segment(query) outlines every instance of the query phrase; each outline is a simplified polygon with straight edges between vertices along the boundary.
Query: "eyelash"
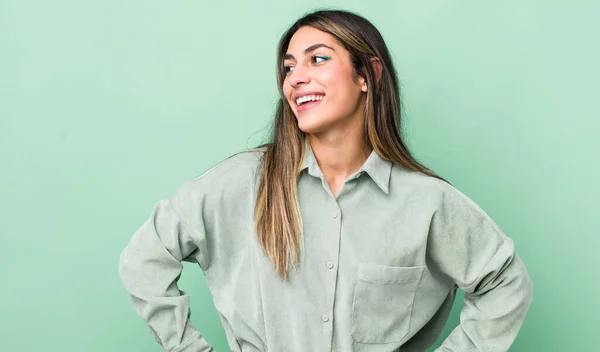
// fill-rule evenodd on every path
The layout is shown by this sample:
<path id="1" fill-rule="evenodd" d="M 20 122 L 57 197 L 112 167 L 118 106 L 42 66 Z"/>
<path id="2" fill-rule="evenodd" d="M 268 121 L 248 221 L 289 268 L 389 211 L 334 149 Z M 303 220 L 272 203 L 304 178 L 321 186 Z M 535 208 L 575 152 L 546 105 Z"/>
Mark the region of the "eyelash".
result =
<path id="1" fill-rule="evenodd" d="M 320 64 L 330 59 L 330 57 L 322 55 L 313 55 L 315 56 L 311 56 L 311 62 L 312 62 L 316 59 L 323 59 L 323 61 L 315 64 Z M 292 71 L 288 70 L 293 66 L 284 66 L 284 68 L 283 70 L 285 75 L 289 74 Z"/>

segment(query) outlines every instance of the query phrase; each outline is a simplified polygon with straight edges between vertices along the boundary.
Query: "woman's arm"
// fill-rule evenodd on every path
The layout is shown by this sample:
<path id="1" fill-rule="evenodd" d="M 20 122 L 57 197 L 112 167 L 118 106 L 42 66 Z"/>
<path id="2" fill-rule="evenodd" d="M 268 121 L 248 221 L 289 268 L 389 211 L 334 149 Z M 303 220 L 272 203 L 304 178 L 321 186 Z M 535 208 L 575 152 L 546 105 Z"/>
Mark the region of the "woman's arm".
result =
<path id="1" fill-rule="evenodd" d="M 204 226 L 184 215 L 193 207 L 193 202 L 187 200 L 185 186 L 170 200 L 164 200 L 157 203 L 150 217 L 133 236 L 121 255 L 119 271 L 122 282 L 131 295 L 135 309 L 148 325 L 153 336 L 166 352 L 206 352 L 214 350 L 190 322 L 189 296 L 180 290 L 177 285 L 182 269 L 182 260 L 195 261 L 205 268 L 206 253 Z"/>
<path id="2" fill-rule="evenodd" d="M 513 241 L 505 235 L 485 212 L 471 200 L 452 187 L 444 194 L 439 208 L 432 220 L 428 249 L 429 260 L 443 273 L 449 276 L 459 288 L 465 291 L 463 308 L 460 315 L 460 323 L 436 351 L 440 352 L 455 351 L 508 351 L 518 334 L 532 301 L 533 285 L 524 265 L 515 251 Z"/>

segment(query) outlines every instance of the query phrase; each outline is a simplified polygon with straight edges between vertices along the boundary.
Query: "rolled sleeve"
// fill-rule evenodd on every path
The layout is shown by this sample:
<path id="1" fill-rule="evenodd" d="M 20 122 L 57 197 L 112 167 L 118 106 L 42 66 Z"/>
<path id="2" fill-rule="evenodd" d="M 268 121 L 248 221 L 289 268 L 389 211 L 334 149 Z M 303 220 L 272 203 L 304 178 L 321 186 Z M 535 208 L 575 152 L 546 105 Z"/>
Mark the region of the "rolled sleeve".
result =
<path id="1" fill-rule="evenodd" d="M 195 329 L 190 320 L 189 296 L 178 288 L 177 283 L 182 271 L 182 260 L 204 263 L 203 246 L 205 236 L 202 224 L 197 221 L 184 220 L 180 214 L 193 212 L 185 198 L 186 191 L 184 186 L 172 199 L 159 201 L 154 208 L 151 217 L 137 230 L 120 256 L 119 275 L 126 289 L 130 294 L 136 311 L 148 325 L 153 336 L 165 352 L 212 351 L 212 348 L 199 332 Z"/>
<path id="2" fill-rule="evenodd" d="M 449 189 L 442 197 L 439 208 L 432 220 L 429 242 L 429 255 L 432 263 L 437 266 L 439 271 L 451 278 L 459 288 L 465 291 L 463 308 L 460 314 L 460 323 L 436 351 L 507 351 L 515 340 L 531 304 L 533 295 L 533 284 L 522 261 L 515 252 L 513 240 L 506 236 L 488 215 L 470 199 L 455 189 Z"/>

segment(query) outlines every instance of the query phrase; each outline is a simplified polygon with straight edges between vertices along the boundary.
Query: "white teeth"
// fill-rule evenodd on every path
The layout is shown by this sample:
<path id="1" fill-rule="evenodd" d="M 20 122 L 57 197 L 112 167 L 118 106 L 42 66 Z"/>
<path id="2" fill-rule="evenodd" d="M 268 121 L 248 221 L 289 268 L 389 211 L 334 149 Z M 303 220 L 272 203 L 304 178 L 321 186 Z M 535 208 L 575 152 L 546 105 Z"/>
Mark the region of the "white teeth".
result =
<path id="1" fill-rule="evenodd" d="M 310 101 L 318 101 L 323 99 L 323 96 L 321 95 L 308 95 L 306 96 L 301 97 L 297 99 L 296 100 L 297 104 L 300 105 L 305 102 Z"/>

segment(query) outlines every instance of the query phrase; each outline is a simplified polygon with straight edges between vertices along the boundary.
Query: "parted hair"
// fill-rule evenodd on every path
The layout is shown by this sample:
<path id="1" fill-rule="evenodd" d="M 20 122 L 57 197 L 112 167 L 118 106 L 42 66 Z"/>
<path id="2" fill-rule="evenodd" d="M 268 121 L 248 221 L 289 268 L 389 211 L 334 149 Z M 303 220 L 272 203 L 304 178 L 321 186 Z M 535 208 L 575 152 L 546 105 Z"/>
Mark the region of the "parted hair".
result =
<path id="1" fill-rule="evenodd" d="M 271 260 L 275 270 L 283 279 L 288 279 L 290 265 L 297 266 L 300 260 L 300 249 L 302 241 L 302 221 L 298 202 L 297 183 L 305 152 L 306 134 L 299 129 L 295 116 L 283 92 L 283 85 L 285 77 L 283 62 L 290 41 L 295 32 L 302 27 L 309 26 L 330 34 L 349 52 L 354 71 L 355 80 L 360 76 L 365 79 L 369 88 L 366 93 L 364 117 L 364 142 L 382 158 L 391 161 L 398 166 L 444 180 L 415 159 L 404 142 L 401 129 L 401 104 L 398 80 L 389 51 L 380 33 L 373 24 L 363 17 L 351 12 L 340 10 L 319 10 L 307 14 L 298 20 L 282 35 L 277 48 L 277 77 L 279 96 L 269 143 L 260 146 L 265 148 L 260 172 L 261 178 L 257 195 L 254 215 L 255 231 L 266 254 Z M 377 80 L 372 58 L 377 58 L 381 64 L 381 74 Z"/>

